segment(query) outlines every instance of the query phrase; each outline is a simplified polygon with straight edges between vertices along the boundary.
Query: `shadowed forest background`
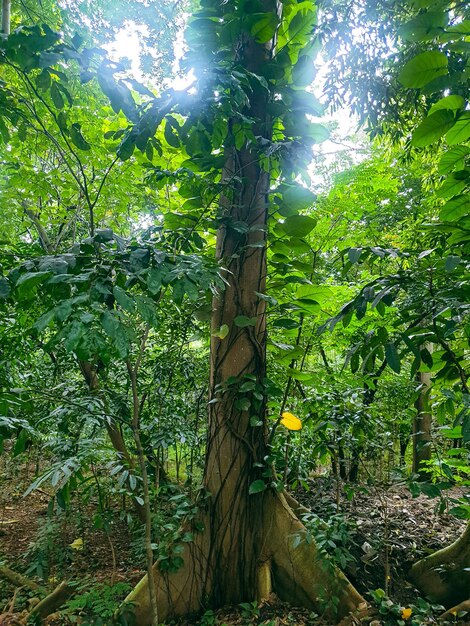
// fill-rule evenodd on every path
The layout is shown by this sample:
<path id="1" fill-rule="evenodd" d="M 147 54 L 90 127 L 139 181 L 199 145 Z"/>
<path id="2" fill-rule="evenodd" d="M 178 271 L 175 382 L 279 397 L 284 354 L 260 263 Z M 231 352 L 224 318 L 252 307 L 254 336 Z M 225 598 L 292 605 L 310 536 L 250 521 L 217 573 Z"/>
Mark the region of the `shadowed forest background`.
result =
<path id="1" fill-rule="evenodd" d="M 450 0 L 148 0 L 57 0 L 3 0 L 0 71 L 0 626 L 131 625 L 389 626 L 470 623 L 470 397 L 469 390 L 470 106 L 470 10 L 467 3 Z"/>

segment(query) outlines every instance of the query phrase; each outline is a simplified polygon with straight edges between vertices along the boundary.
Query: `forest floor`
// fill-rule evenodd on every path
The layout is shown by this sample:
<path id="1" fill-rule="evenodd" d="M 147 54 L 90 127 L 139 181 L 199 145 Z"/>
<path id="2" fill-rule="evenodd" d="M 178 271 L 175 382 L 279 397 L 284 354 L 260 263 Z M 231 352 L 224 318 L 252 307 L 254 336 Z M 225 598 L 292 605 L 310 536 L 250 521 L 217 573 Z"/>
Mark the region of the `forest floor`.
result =
<path id="1" fill-rule="evenodd" d="M 438 624 L 441 610 L 426 603 L 405 579 L 410 566 L 420 558 L 452 542 L 463 530 L 465 523 L 448 514 L 446 506 L 461 494 L 457 486 L 446 493 L 447 502 L 423 496 L 413 497 L 405 486 L 373 487 L 364 484 L 356 486 L 352 498 L 330 478 L 320 477 L 311 481 L 309 490 L 298 490 L 294 496 L 313 513 L 306 516 L 308 525 L 318 527 L 318 517 L 333 520 L 329 530 L 316 537 L 326 545 L 334 544 L 337 558 L 344 559 L 344 569 L 355 586 L 373 606 L 363 616 L 346 620 L 343 625 L 364 624 L 371 626 L 391 626 L 397 624 Z M 50 626 L 77 623 L 76 616 L 81 615 L 82 626 L 98 626 L 108 623 L 108 617 L 143 573 L 142 555 L 124 520 L 113 519 L 109 525 L 109 534 L 92 527 L 93 516 L 90 507 L 78 510 L 72 521 L 64 517 L 58 526 L 48 515 L 49 493 L 36 491 L 26 497 L 11 482 L 1 488 L 0 515 L 0 562 L 30 577 L 41 575 L 53 586 L 64 578 L 77 581 L 77 593 L 63 612 L 49 619 Z M 178 622 L 183 626 L 332 626 L 310 611 L 296 608 L 274 600 L 260 606 L 248 604 L 211 611 L 192 621 Z M 4 613 L 19 613 L 27 607 L 28 595 L 24 590 L 15 591 L 9 584 L 0 583 L 0 626 L 15 624 Z M 373 603 L 370 592 L 378 589 L 386 590 L 389 600 L 383 600 L 380 610 L 380 591 Z M 412 609 L 411 617 L 402 620 L 402 610 Z M 457 623 L 470 625 L 470 618 L 464 616 Z M 92 618 L 94 610 L 99 617 Z"/>

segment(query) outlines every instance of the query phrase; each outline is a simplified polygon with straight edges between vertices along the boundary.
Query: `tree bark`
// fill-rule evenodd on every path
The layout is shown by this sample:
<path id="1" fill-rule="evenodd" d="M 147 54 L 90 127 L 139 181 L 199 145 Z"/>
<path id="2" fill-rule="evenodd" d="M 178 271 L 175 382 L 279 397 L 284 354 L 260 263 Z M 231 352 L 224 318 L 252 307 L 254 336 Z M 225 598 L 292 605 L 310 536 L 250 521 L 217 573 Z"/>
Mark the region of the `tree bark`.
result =
<path id="1" fill-rule="evenodd" d="M 416 413 L 413 423 L 413 458 L 412 471 L 419 476 L 420 480 L 427 480 L 430 475 L 426 471 L 426 462 L 431 460 L 432 453 L 431 442 L 432 415 L 429 409 L 429 396 L 431 384 L 431 373 L 425 372 L 418 372 L 416 378 L 420 386 L 419 394 L 415 403 Z"/>
<path id="2" fill-rule="evenodd" d="M 2 0 L 2 33 L 6 35 L 10 35 L 11 8 L 11 0 Z"/>
<path id="3" fill-rule="evenodd" d="M 468 523 L 465 531 L 454 543 L 422 559 L 413 566 L 410 573 L 410 579 L 418 588 L 421 592 L 435 601 L 450 607 L 468 599 L 470 590 L 470 523 Z"/>

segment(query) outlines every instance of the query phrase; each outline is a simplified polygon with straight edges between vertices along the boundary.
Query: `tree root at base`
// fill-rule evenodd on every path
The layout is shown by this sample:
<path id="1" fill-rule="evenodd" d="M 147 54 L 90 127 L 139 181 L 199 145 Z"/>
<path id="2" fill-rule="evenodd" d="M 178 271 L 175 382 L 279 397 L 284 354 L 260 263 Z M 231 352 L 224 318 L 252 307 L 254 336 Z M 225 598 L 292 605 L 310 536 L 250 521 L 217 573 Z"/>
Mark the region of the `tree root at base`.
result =
<path id="1" fill-rule="evenodd" d="M 449 607 L 465 601 L 468 597 L 470 586 L 470 522 L 463 534 L 452 544 L 430 555 L 419 561 L 412 567 L 409 577 L 412 583 L 425 595 L 434 601 Z"/>
<path id="2" fill-rule="evenodd" d="M 262 541 L 259 554 L 254 556 L 257 573 L 257 589 L 253 589 L 250 597 L 240 597 L 240 602 L 267 598 L 272 590 L 279 598 L 292 604 L 315 610 L 334 624 L 366 602 L 342 573 L 319 553 L 314 543 L 306 542 L 306 529 L 293 512 L 283 495 L 266 492 L 263 501 L 263 526 L 260 533 Z M 203 609 L 205 601 L 211 598 L 210 565 L 208 561 L 209 547 L 208 532 L 197 535 L 193 543 L 186 546 L 183 554 L 184 564 L 180 570 L 170 574 L 161 572 L 157 563 L 154 567 L 157 588 L 157 601 L 160 620 L 196 613 Z M 126 599 L 125 603 L 132 603 L 136 626 L 148 626 L 151 622 L 147 577 L 144 577 Z"/>
<path id="3" fill-rule="evenodd" d="M 470 611 L 470 599 L 468 599 L 451 608 L 441 615 L 441 619 L 454 619 L 457 614 L 462 611 L 466 611 L 466 612 Z"/>

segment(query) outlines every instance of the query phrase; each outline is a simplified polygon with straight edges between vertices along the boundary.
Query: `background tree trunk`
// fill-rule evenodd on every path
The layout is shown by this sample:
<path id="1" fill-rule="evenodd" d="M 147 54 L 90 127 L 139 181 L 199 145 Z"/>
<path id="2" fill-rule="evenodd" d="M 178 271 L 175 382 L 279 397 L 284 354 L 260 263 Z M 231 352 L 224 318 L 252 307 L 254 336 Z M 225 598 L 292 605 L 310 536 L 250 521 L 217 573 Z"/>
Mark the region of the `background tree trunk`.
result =
<path id="1" fill-rule="evenodd" d="M 11 0 L 2 0 L 2 33 L 6 35 L 10 35 L 11 8 Z"/>
<path id="2" fill-rule="evenodd" d="M 420 480 L 425 480 L 430 476 L 425 470 L 425 462 L 431 460 L 432 453 L 431 442 L 432 416 L 429 407 L 429 397 L 431 385 L 431 372 L 418 372 L 416 378 L 417 382 L 421 386 L 418 397 L 415 403 L 416 413 L 413 423 L 413 451 L 412 472 L 419 475 Z"/>

